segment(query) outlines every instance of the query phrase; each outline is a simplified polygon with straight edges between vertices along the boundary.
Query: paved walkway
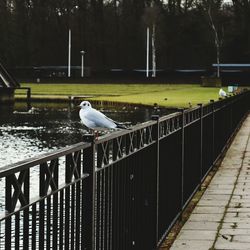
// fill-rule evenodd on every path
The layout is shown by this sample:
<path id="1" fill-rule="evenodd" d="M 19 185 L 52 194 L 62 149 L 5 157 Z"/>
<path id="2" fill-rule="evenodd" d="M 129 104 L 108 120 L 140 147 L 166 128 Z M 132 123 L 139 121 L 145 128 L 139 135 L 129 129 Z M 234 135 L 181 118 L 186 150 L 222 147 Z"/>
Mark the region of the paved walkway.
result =
<path id="1" fill-rule="evenodd" d="M 211 249 L 222 250 L 250 250 L 250 138 L 250 114 L 238 132 L 221 165 L 190 217 L 183 227 L 174 243 L 170 249 L 173 250 L 206 250 Z"/>

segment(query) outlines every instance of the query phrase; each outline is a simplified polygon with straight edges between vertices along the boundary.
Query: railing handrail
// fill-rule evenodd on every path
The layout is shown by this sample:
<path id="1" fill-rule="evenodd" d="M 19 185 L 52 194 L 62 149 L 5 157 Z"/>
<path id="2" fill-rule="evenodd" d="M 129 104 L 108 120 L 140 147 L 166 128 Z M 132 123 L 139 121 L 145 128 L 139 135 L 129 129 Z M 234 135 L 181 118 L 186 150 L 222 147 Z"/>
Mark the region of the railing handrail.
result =
<path id="1" fill-rule="evenodd" d="M 39 164 L 64 155 L 72 153 L 72 152 L 90 147 L 90 143 L 81 142 L 76 144 L 75 144 L 56 150 L 52 152 L 44 153 L 36 157 L 34 157 L 21 161 L 1 167 L 0 168 L 0 178 L 4 177 L 6 176 L 34 166 L 39 165 Z M 152 120 L 139 124 L 133 126 L 128 129 L 116 131 L 112 133 L 102 136 L 94 143 L 96 144 L 100 144 L 107 140 L 111 140 L 120 136 L 123 136 L 132 132 L 154 125 L 157 121 Z M 226 99 L 214 101 L 213 104 L 224 104 L 228 101 L 240 96 L 249 91 L 249 90 L 230 97 Z M 170 114 L 166 115 L 159 118 L 159 123 L 167 120 L 181 115 L 181 112 L 177 112 Z M 184 109 L 184 113 L 189 113 L 196 110 L 200 109 L 199 105 L 188 109 Z M 212 104 L 208 103 L 203 105 L 204 108 Z"/>
<path id="2" fill-rule="evenodd" d="M 40 164 L 51 160 L 71 153 L 79 150 L 88 148 L 92 144 L 84 142 L 79 142 L 81 143 L 74 144 L 70 146 L 65 147 L 61 149 L 56 150 L 52 152 L 44 153 L 36 157 L 34 157 L 21 161 L 11 164 L 9 164 L 5 166 L 0 168 L 0 178 L 4 177 L 9 175 L 26 169 Z"/>

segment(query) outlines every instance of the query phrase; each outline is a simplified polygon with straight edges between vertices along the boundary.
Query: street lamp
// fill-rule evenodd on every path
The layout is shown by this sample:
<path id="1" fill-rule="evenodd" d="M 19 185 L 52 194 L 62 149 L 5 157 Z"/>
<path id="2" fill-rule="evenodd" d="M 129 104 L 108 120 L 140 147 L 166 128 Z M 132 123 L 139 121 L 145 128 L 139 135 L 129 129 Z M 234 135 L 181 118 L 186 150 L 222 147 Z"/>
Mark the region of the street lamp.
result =
<path id="1" fill-rule="evenodd" d="M 71 77 L 71 29 L 69 29 L 68 38 L 68 77 Z"/>
<path id="2" fill-rule="evenodd" d="M 149 75 L 149 27 L 147 27 L 147 35 L 146 42 L 147 40 L 146 45 L 147 43 L 146 48 L 147 46 L 146 51 L 146 76 L 148 79 Z"/>
<path id="3" fill-rule="evenodd" d="M 81 58 L 81 76 L 83 79 L 84 75 L 84 55 L 86 52 L 82 50 L 81 52 L 80 50 Z"/>
<path id="4" fill-rule="evenodd" d="M 70 18 L 72 14 L 73 14 L 75 9 L 78 10 L 79 8 L 79 7 L 77 4 L 76 6 L 72 6 L 74 7 L 68 10 L 69 25 L 68 36 L 68 77 L 71 77 L 71 30 L 70 19 L 72 18 Z M 60 11 L 59 14 L 60 15 L 62 15 Z"/>

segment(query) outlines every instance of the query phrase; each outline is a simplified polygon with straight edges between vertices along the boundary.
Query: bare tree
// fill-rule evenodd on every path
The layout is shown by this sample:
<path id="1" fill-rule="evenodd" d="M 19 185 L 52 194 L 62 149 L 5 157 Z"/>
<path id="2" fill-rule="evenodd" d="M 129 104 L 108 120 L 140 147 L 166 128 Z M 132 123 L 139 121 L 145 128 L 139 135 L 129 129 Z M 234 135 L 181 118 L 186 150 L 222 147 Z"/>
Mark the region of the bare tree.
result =
<path id="1" fill-rule="evenodd" d="M 214 20 L 211 13 L 211 5 L 209 5 L 208 12 L 208 14 L 210 25 L 214 33 L 214 41 L 216 48 L 216 55 L 217 69 L 217 73 L 216 75 L 219 79 L 220 75 L 220 52 L 223 40 L 219 38 L 218 31 L 215 25 Z"/>
<path id="2" fill-rule="evenodd" d="M 156 77 L 156 48 L 155 44 L 156 34 L 156 25 L 154 22 L 152 25 L 152 77 Z"/>
<path id="3" fill-rule="evenodd" d="M 150 28 L 151 32 L 151 45 L 152 51 L 151 49 L 152 55 L 152 77 L 156 77 L 156 37 L 156 26 L 159 15 L 159 8 L 156 6 L 155 5 L 153 1 L 151 1 L 151 3 L 150 7 L 145 8 L 145 12 L 143 18 L 146 25 Z"/>

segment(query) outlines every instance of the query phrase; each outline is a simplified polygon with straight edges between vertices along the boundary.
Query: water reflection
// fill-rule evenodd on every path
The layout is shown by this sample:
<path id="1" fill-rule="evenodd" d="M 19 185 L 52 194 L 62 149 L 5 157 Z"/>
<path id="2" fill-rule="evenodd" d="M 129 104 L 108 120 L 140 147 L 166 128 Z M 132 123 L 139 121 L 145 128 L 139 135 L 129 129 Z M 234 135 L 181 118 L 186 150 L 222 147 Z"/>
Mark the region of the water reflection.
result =
<path id="1" fill-rule="evenodd" d="M 71 106 L 67 103 L 63 104 L 53 103 L 37 103 L 32 106 L 34 106 L 32 111 L 27 112 L 26 104 L 17 102 L 13 108 L 0 106 L 0 168 L 6 165 L 10 164 L 60 148 L 69 145 L 80 142 L 83 136 L 87 131 L 81 123 L 78 114 L 79 110 L 73 106 Z M 96 108 L 106 114 L 111 118 L 118 121 L 129 121 L 135 124 L 149 120 L 155 109 L 142 107 L 107 107 L 92 105 Z M 30 188 L 32 191 L 31 198 L 39 195 L 38 185 L 39 181 L 39 166 L 36 166 L 31 169 Z M 0 179 L 0 190 L 2 191 L 0 195 L 0 213 L 4 211 L 5 197 L 5 183 L 4 178 Z M 60 168 L 59 173 L 59 184 L 63 183 L 65 178 L 65 169 Z M 160 110 L 161 115 L 169 113 L 171 111 L 165 110 Z M 59 161 L 64 161 L 63 156 Z"/>

